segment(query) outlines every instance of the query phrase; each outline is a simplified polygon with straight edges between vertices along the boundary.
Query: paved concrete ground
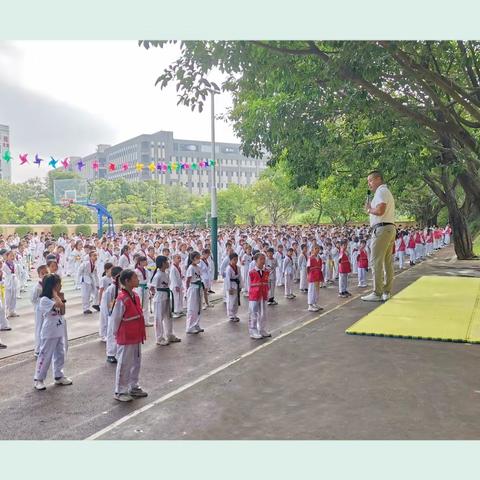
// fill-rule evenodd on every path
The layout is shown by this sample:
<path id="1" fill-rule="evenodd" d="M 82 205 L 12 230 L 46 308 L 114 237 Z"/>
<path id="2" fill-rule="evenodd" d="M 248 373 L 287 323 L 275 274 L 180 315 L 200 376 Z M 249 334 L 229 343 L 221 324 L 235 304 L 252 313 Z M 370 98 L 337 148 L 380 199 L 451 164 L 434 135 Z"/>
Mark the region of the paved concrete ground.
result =
<path id="1" fill-rule="evenodd" d="M 0 361 L 0 439 L 80 439 L 92 436 L 103 439 L 475 439 L 480 438 L 480 379 L 478 373 L 480 347 L 471 345 L 344 335 L 345 329 L 376 306 L 354 298 L 349 301 L 338 299 L 335 288 L 321 291 L 323 305 L 328 313 L 321 315 L 305 312 L 306 300 L 300 293 L 294 301 L 281 300 L 281 305 L 269 309 L 273 340 L 258 342 L 248 339 L 246 325 L 246 304 L 242 305 L 242 322 L 234 325 L 226 321 L 223 306 L 219 304 L 204 317 L 205 335 L 185 337 L 183 319 L 176 321 L 176 332 L 182 334 L 182 343 L 165 347 L 154 346 L 151 335 L 145 347 L 141 377 L 143 386 L 149 391 L 149 397 L 129 404 L 117 404 L 112 398 L 114 367 L 105 363 L 103 346 L 94 335 L 71 342 L 66 372 L 75 380 L 72 387 L 50 387 L 44 392 L 33 392 L 31 381 L 34 365 L 31 353 L 14 356 Z M 395 282 L 398 291 L 423 274 L 453 274 L 459 270 L 458 264 L 447 261 L 452 252 L 443 250 L 437 260 L 430 260 L 401 274 Z M 465 275 L 480 275 L 475 264 L 459 267 Z"/>

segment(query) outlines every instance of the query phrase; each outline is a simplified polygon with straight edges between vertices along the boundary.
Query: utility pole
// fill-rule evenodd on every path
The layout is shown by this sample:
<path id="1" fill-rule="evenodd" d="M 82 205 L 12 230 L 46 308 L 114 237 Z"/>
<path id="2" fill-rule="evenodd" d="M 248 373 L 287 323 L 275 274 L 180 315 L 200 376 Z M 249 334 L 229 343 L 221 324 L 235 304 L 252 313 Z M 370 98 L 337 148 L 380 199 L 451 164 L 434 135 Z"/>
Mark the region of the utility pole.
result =
<path id="1" fill-rule="evenodd" d="M 217 206 L 216 168 L 216 157 L 215 134 L 215 118 L 214 97 L 215 93 L 211 89 L 211 133 L 212 155 L 213 164 L 211 168 L 211 235 L 211 247 L 214 264 L 214 280 L 218 280 L 218 254 L 217 250 L 218 240 L 218 229 Z"/>

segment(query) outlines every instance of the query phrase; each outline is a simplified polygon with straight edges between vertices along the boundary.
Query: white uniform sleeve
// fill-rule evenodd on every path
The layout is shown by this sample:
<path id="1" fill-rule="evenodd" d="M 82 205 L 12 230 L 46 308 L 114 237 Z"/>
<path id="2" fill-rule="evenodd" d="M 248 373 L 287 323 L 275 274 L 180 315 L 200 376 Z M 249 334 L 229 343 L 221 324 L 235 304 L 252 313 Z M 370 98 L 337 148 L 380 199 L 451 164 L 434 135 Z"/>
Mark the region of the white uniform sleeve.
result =
<path id="1" fill-rule="evenodd" d="M 116 335 L 118 331 L 119 327 L 124 315 L 125 311 L 124 303 L 120 300 L 117 299 L 111 315 L 111 319 L 113 322 L 113 331 L 114 335 Z"/>

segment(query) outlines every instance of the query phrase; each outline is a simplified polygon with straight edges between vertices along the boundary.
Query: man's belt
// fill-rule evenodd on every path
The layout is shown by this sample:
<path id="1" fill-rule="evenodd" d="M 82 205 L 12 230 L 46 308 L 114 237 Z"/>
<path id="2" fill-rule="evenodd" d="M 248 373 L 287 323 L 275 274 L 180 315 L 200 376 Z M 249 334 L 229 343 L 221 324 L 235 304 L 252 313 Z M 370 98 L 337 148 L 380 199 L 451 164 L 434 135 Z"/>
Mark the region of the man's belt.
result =
<path id="1" fill-rule="evenodd" d="M 171 310 L 172 314 L 175 310 L 174 305 L 174 298 L 173 291 L 169 288 L 157 288 L 156 290 L 159 292 L 163 292 L 168 293 L 169 297 L 169 299 L 171 302 Z"/>
<path id="2" fill-rule="evenodd" d="M 379 227 L 382 227 L 390 225 L 395 225 L 394 223 L 386 222 L 380 222 L 382 223 L 378 223 L 372 226 L 372 230 L 373 228 L 374 230 Z"/>

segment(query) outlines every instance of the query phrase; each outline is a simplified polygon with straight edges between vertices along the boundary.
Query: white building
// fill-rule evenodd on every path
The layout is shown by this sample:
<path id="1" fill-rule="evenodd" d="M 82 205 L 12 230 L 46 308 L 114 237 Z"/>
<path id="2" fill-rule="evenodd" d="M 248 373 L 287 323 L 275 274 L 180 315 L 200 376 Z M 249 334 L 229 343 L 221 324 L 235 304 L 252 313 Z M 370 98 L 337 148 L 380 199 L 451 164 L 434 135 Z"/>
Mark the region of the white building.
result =
<path id="1" fill-rule="evenodd" d="M 12 160 L 8 162 L 3 159 L 4 154 L 7 150 L 11 152 L 10 143 L 10 136 L 9 127 L 5 125 L 0 125 L 0 179 L 11 183 L 12 179 L 12 171 L 11 173 L 12 165 L 11 166 Z"/>

